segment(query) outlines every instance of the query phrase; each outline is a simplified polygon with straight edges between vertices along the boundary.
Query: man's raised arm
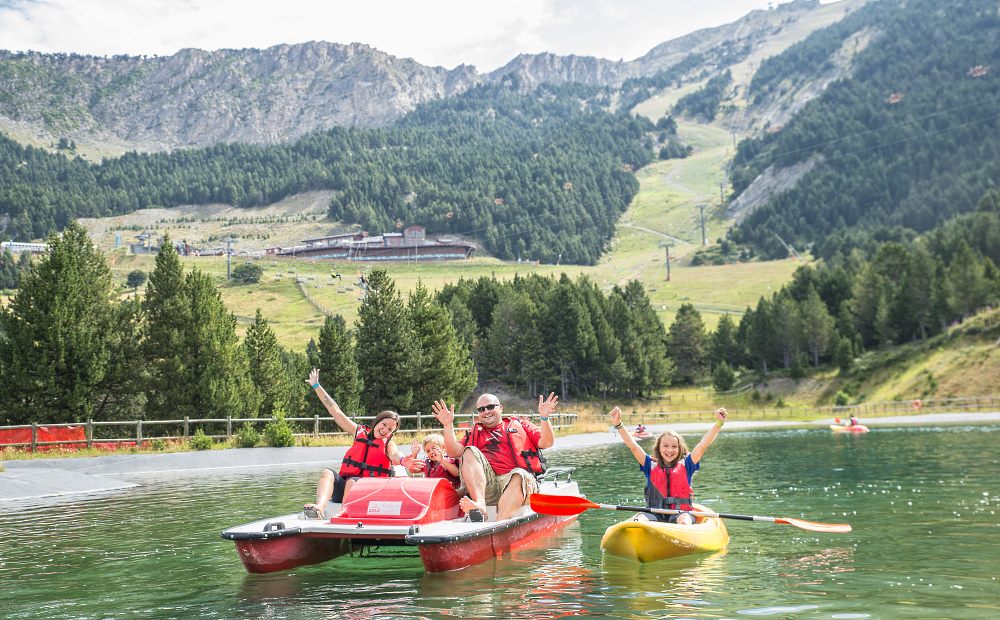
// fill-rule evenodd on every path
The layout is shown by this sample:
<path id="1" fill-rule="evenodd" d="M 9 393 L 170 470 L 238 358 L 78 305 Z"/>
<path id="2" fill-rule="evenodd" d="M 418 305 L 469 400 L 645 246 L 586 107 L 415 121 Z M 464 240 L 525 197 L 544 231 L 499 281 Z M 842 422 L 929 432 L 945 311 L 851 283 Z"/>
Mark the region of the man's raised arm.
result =
<path id="1" fill-rule="evenodd" d="M 457 458 L 461 456 L 464 447 L 456 440 L 454 429 L 454 404 L 450 409 L 443 400 L 438 400 L 433 403 L 432 408 L 432 412 L 435 417 L 443 426 L 443 434 L 446 454 L 453 458 Z"/>

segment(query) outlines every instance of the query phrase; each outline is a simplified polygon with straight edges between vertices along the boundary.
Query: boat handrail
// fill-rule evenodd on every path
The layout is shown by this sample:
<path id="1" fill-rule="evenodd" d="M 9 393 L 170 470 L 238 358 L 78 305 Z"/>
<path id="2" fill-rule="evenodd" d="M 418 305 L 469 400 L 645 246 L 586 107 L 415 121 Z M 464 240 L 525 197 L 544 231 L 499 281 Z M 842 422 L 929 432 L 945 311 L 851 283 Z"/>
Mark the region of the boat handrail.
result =
<path id="1" fill-rule="evenodd" d="M 576 467 L 570 466 L 560 466 L 558 467 L 549 467 L 546 472 L 537 476 L 538 481 L 551 480 L 558 480 L 564 476 L 567 482 L 572 479 L 572 472 L 575 471 Z"/>

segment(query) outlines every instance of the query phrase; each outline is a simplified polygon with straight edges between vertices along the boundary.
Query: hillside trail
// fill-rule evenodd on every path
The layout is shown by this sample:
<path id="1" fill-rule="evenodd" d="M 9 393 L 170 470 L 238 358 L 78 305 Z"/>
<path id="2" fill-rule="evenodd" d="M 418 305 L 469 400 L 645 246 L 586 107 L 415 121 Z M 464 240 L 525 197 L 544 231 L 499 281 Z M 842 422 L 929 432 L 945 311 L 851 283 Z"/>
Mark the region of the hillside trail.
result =
<path id="1" fill-rule="evenodd" d="M 699 205 L 719 203 L 718 189 L 725 176 L 725 169 L 731 156 L 728 133 L 720 127 L 693 123 L 683 123 L 679 131 L 680 138 L 693 146 L 694 150 L 687 158 L 666 160 L 652 164 L 652 173 L 640 177 L 640 190 L 619 223 L 619 227 L 644 233 L 627 244 L 617 244 L 610 254 L 607 262 L 617 273 L 613 279 L 622 285 L 629 280 L 646 280 L 643 276 L 661 256 L 663 243 L 667 242 L 673 247 L 677 247 L 677 256 L 683 256 L 699 245 L 697 241 L 701 238 Z M 716 224 L 716 228 L 728 226 L 721 222 Z"/>

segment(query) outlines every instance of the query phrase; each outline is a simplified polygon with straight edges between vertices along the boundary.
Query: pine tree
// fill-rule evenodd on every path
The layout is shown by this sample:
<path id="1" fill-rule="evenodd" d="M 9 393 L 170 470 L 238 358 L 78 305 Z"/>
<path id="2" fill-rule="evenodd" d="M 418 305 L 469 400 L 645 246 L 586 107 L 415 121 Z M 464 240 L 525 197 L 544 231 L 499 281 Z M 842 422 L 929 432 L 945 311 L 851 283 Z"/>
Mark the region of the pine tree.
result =
<path id="1" fill-rule="evenodd" d="M 429 411 L 432 403 L 439 398 L 452 403 L 461 403 L 477 384 L 478 378 L 475 366 L 464 343 L 458 336 L 448 309 L 437 304 L 422 283 L 418 282 L 417 286 L 409 296 L 407 308 L 417 341 L 420 358 L 415 377 L 413 407 L 422 411 Z"/>
<path id="2" fill-rule="evenodd" d="M 362 406 L 370 412 L 389 408 L 401 413 L 410 411 L 413 402 L 415 367 L 420 358 L 415 336 L 405 305 L 393 282 L 384 270 L 374 268 L 368 276 L 368 291 L 359 309 L 356 333 L 356 355 L 364 387 L 362 395 Z"/>
<path id="3" fill-rule="evenodd" d="M 261 408 L 255 415 L 267 417 L 271 415 L 275 409 L 279 408 L 287 411 L 292 400 L 290 380 L 286 373 L 282 358 L 282 350 L 272 329 L 258 307 L 254 321 L 248 328 L 242 346 L 248 363 L 250 379 L 261 395 Z"/>
<path id="4" fill-rule="evenodd" d="M 663 325 L 651 304 L 641 283 L 633 280 L 628 282 L 624 290 L 615 287 L 612 291 L 612 296 L 619 296 L 627 309 L 628 326 L 625 327 L 613 319 L 612 324 L 616 334 L 622 344 L 623 355 L 632 375 L 632 393 L 633 397 L 646 395 L 665 386 L 670 383 L 675 369 L 671 360 L 667 354 L 666 333 Z M 615 319 L 615 313 L 612 308 L 611 317 Z"/>
<path id="5" fill-rule="evenodd" d="M 236 319 L 226 308 L 221 299 L 221 295 L 209 276 L 195 269 L 185 277 L 184 291 L 192 322 L 184 332 L 180 352 L 188 362 L 178 385 L 186 387 L 186 392 L 175 404 L 175 414 L 188 415 L 193 417 L 207 414 L 211 417 L 249 417 L 259 412 L 262 398 L 254 383 L 250 380 L 248 363 L 245 351 L 241 348 L 235 331 Z"/>
<path id="6" fill-rule="evenodd" d="M 802 322 L 798 306 L 792 298 L 783 292 L 776 295 L 772 308 L 772 322 L 784 368 L 789 369 L 802 350 L 803 334 Z"/>
<path id="7" fill-rule="evenodd" d="M 111 274 L 102 254 L 94 247 L 84 228 L 73 221 L 61 235 L 53 235 L 48 239 L 49 252 L 28 271 L 23 273 L 19 289 L 7 308 L 0 309 L 0 407 L 13 423 L 40 422 L 80 422 L 94 415 L 104 397 L 105 385 L 114 351 L 111 346 L 112 331 Z"/>
<path id="8" fill-rule="evenodd" d="M 814 367 L 818 367 L 820 357 L 826 354 L 836 334 L 834 319 L 830 316 L 826 306 L 820 298 L 816 290 L 810 284 L 806 297 L 799 306 L 802 325 L 802 332 L 805 345 L 812 358 Z"/>
<path id="9" fill-rule="evenodd" d="M 730 369 L 739 366 L 742 357 L 737 340 L 737 328 L 731 316 L 727 313 L 722 316 L 710 338 L 708 347 L 709 351 L 709 360 L 713 368 L 724 362 L 729 365 Z"/>
<path id="10" fill-rule="evenodd" d="M 142 306 L 146 321 L 146 328 L 142 348 L 148 365 L 149 377 L 147 396 L 147 411 L 149 419 L 172 419 L 176 403 L 189 390 L 182 380 L 187 374 L 188 365 L 193 362 L 183 349 L 184 334 L 192 322 L 191 310 L 185 298 L 183 270 L 177 252 L 166 236 L 155 260 L 155 266 L 149 278 Z"/>
<path id="11" fill-rule="evenodd" d="M 675 382 L 693 384 L 699 380 L 705 369 L 706 355 L 706 337 L 704 325 L 699 312 L 689 302 L 681 305 L 674 320 L 669 329 L 667 339 L 669 355 L 673 361 L 675 369 Z"/>
<path id="12" fill-rule="evenodd" d="M 361 397 L 363 389 L 353 338 L 347 329 L 345 320 L 339 315 L 327 317 L 320 331 L 316 362 L 316 366 L 320 371 L 320 378 L 325 388 L 347 415 L 357 415 L 361 413 Z"/>

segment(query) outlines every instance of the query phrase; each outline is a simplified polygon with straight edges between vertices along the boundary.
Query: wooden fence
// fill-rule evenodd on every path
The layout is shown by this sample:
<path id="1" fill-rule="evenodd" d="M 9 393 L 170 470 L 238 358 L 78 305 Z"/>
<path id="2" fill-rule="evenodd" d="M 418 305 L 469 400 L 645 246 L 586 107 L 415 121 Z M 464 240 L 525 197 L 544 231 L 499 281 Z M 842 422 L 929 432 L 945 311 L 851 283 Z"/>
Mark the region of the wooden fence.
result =
<path id="1" fill-rule="evenodd" d="M 16 425 L 10 426 L 0 426 L 0 431 L 30 429 L 31 441 L 0 441 L 0 449 L 11 447 L 29 447 L 33 453 L 40 447 L 68 445 L 91 448 L 96 444 L 100 447 L 105 447 L 109 444 L 142 446 L 143 442 L 162 441 L 187 441 L 197 428 L 202 428 L 208 438 L 230 440 L 234 434 L 234 424 L 238 428 L 244 424 L 262 425 L 271 422 L 274 418 L 205 418 L 197 419 L 187 417 L 177 420 L 95 421 L 90 419 L 85 423 Z M 349 436 L 339 428 L 331 416 L 317 416 L 310 417 L 285 418 L 293 427 L 310 428 L 310 432 L 293 432 L 295 437 L 314 437 Z M 401 422 L 413 421 L 414 425 L 399 430 L 404 433 L 439 432 L 441 428 L 434 415 L 419 413 L 412 415 L 400 415 Z M 54 441 L 39 440 L 39 429 L 67 429 L 83 427 L 85 438 Z M 555 430 L 572 427 L 577 417 L 576 413 L 557 412 L 552 415 Z M 111 436 L 102 436 L 100 429 L 129 429 Z M 536 421 L 537 413 L 511 414 Z M 353 419 L 359 422 L 371 421 L 375 416 L 361 416 Z M 468 422 L 457 419 L 455 425 L 460 427 Z"/>

